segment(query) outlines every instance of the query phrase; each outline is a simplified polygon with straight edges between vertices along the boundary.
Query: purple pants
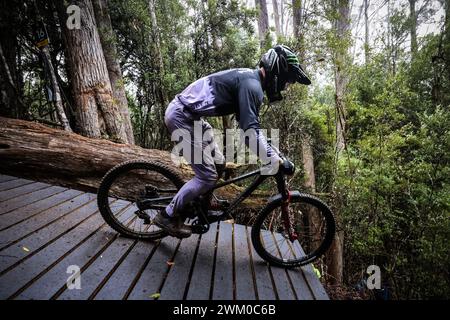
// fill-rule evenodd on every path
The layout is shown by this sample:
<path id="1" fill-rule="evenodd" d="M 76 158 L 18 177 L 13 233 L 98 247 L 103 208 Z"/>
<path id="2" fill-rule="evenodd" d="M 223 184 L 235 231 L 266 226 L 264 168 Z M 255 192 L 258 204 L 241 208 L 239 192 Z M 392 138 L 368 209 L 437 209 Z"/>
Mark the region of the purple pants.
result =
<path id="1" fill-rule="evenodd" d="M 183 106 L 176 97 L 169 105 L 165 113 L 165 123 L 172 136 L 172 141 L 180 132 L 184 133 L 183 138 L 188 140 L 183 144 L 183 156 L 191 166 L 195 174 L 194 178 L 190 180 L 180 189 L 166 209 L 168 215 L 173 216 L 177 211 L 182 210 L 184 206 L 194 199 L 212 189 L 217 181 L 218 177 L 214 162 L 223 163 L 224 158 L 213 138 L 213 134 L 211 125 L 199 117 L 185 110 Z M 203 138 L 194 134 L 194 128 L 198 134 L 199 128 L 202 133 Z M 191 150 L 186 150 L 187 144 Z"/>

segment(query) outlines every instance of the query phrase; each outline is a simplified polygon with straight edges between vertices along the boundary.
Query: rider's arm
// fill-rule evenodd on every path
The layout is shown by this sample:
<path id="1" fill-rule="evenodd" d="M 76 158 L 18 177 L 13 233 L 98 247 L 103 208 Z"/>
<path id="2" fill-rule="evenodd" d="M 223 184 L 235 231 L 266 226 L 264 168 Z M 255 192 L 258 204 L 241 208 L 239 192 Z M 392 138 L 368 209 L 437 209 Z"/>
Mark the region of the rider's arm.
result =
<path id="1" fill-rule="evenodd" d="M 259 107 L 262 103 L 263 97 L 263 93 L 257 80 L 249 79 L 240 85 L 238 96 L 239 102 L 239 126 L 245 132 L 248 139 L 245 139 L 245 143 L 251 150 L 254 153 L 260 158 L 265 155 L 269 158 L 272 163 L 281 162 L 281 159 L 268 143 L 265 137 L 260 130 L 260 124 L 258 119 L 259 113 Z"/>

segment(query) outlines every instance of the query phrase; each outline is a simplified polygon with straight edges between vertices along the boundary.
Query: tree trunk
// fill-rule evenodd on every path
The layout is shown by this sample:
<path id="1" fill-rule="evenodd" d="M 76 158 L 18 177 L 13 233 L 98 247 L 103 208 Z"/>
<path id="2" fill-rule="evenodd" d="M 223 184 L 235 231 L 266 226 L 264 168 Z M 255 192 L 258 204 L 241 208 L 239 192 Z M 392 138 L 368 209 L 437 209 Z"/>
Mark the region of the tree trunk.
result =
<path id="1" fill-rule="evenodd" d="M 2 43 L 0 43 L 0 109 L 0 115 L 17 118 L 24 118 L 25 116 L 24 108 L 22 100 L 19 94 L 13 74 L 14 64 L 12 69 L 9 63 L 7 57 L 4 52 Z"/>
<path id="2" fill-rule="evenodd" d="M 67 131 L 72 132 L 70 125 L 65 112 L 61 97 L 60 87 L 59 86 L 56 75 L 56 72 L 51 61 L 51 59 L 49 51 L 48 46 L 44 46 L 41 51 L 42 55 L 49 78 L 48 80 L 50 81 L 52 90 L 52 100 L 54 104 L 59 123 L 63 128 L 63 129 Z"/>
<path id="3" fill-rule="evenodd" d="M 292 0 L 293 23 L 293 30 L 294 36 L 296 40 L 299 44 L 304 42 L 303 37 L 301 33 L 302 23 L 302 1 L 300 0 Z"/>
<path id="4" fill-rule="evenodd" d="M 312 139 L 310 133 L 305 131 L 301 136 L 302 142 L 302 158 L 303 166 L 305 174 L 305 182 L 304 187 L 311 192 L 315 192 L 315 181 L 314 158 L 312 146 Z M 302 28 L 302 4 L 301 0 L 292 0 L 293 10 L 293 24 L 294 36 L 297 40 L 300 49 L 299 58 L 302 62 L 305 58 L 304 42 L 304 38 L 301 34 Z"/>
<path id="5" fill-rule="evenodd" d="M 284 23 L 285 25 L 284 18 L 284 0 L 280 0 L 280 31 L 282 36 L 284 36 L 285 35 L 284 30 Z"/>
<path id="6" fill-rule="evenodd" d="M 445 14 L 445 20 L 443 40 L 443 52 L 446 70 L 447 70 L 447 76 L 449 80 L 450 78 L 450 1 L 448 0 L 444 2 Z"/>
<path id="7" fill-rule="evenodd" d="M 155 0 L 149 0 L 149 7 L 150 19 L 152 31 L 152 39 L 151 43 L 153 44 L 151 50 L 154 54 L 155 62 L 156 60 L 155 66 L 156 78 L 157 80 L 156 85 L 155 92 L 160 104 L 159 109 L 159 115 L 161 123 L 164 123 L 164 115 L 166 107 L 168 103 L 167 93 L 165 91 L 164 79 L 165 71 L 163 58 L 161 50 L 160 32 L 156 16 L 156 5 Z M 164 137 L 168 135 L 165 125 L 160 126 L 159 142 L 160 142 L 159 146 L 162 150 L 163 146 Z"/>
<path id="8" fill-rule="evenodd" d="M 107 171 L 119 163 L 130 160 L 156 161 L 172 168 L 186 180 L 192 178 L 193 173 L 189 165 L 175 166 L 171 159 L 171 153 L 155 149 L 146 149 L 133 145 L 116 143 L 102 139 L 94 139 L 81 136 L 77 134 L 55 129 L 33 122 L 0 117 L 0 172 L 6 174 L 64 186 L 85 191 L 96 192 L 101 179 Z M 244 204 L 244 208 L 262 207 L 270 194 L 264 192 L 255 192 Z M 217 191 L 218 196 L 230 199 L 236 196 L 244 188 L 234 185 L 229 185 Z"/>
<path id="9" fill-rule="evenodd" d="M 125 90 L 121 69 L 118 60 L 115 36 L 112 28 L 110 16 L 108 10 L 108 0 L 94 0 L 93 2 L 96 21 L 105 59 L 115 103 L 117 103 L 119 109 L 122 115 L 128 144 L 134 144 L 135 142 L 131 119 L 128 107 L 128 103 Z"/>
<path id="10" fill-rule="evenodd" d="M 122 116 L 118 106 L 114 101 L 112 90 L 105 59 L 98 32 L 91 1 L 87 0 L 77 0 L 70 3 L 80 7 L 81 21 L 81 29 L 71 29 L 63 27 L 63 35 L 66 46 L 66 54 L 69 72 L 72 83 L 73 96 L 75 97 L 76 113 L 80 131 L 84 135 L 88 137 L 100 138 L 105 132 L 110 140 L 126 143 L 128 140 Z M 64 1 L 59 2 L 60 7 L 61 21 L 66 21 Z M 101 130 L 103 123 L 107 132 Z"/>
<path id="11" fill-rule="evenodd" d="M 280 23 L 280 17 L 278 8 L 278 4 L 277 0 L 272 0 L 273 11 L 274 13 L 275 28 L 277 36 L 278 39 L 281 35 L 282 35 Z"/>
<path id="12" fill-rule="evenodd" d="M 18 51 L 17 33 L 19 20 L 18 18 L 20 13 L 19 2 L 2 1 L 0 4 L 0 115 L 17 118 L 28 118 L 28 113 L 22 101 L 21 82 L 20 80 L 21 76 L 18 72 L 17 61 Z"/>
<path id="13" fill-rule="evenodd" d="M 255 0 L 255 4 L 259 11 L 258 22 L 258 26 L 260 45 L 261 49 L 265 50 L 267 45 L 266 40 L 269 30 L 269 21 L 268 16 L 267 5 L 266 0 Z"/>
<path id="14" fill-rule="evenodd" d="M 335 29 L 336 39 L 342 40 L 342 44 L 335 48 L 335 60 L 334 64 L 335 74 L 335 87 L 336 91 L 335 95 L 336 115 L 336 154 L 339 155 L 345 146 L 346 115 L 346 111 L 344 98 L 348 81 L 347 68 L 348 58 L 348 41 L 350 29 L 350 11 L 349 0 L 338 0 L 338 17 L 335 22 Z"/>
<path id="15" fill-rule="evenodd" d="M 311 193 L 315 193 L 316 191 L 315 166 L 314 168 L 314 158 L 311 137 L 308 133 L 302 140 L 302 156 L 303 166 L 305 173 L 305 178 L 304 187 Z"/>
<path id="16" fill-rule="evenodd" d="M 306 128 L 303 128 L 303 131 L 301 135 L 301 143 L 302 161 L 305 179 L 304 184 L 304 188 L 311 193 L 316 193 L 316 185 L 314 161 L 314 156 L 312 144 L 313 140 Z M 305 53 L 304 38 L 301 34 L 303 29 L 302 22 L 302 5 L 301 1 L 292 0 L 294 13 L 293 18 L 293 23 L 294 37 L 297 39 L 299 48 L 299 57 L 300 61 L 304 61 L 305 57 Z M 321 235 L 321 221 L 318 220 L 318 212 L 311 208 L 306 211 L 308 227 L 317 232 L 312 236 L 319 240 Z M 312 243 L 304 245 L 310 245 L 316 242 L 312 241 Z"/>
<path id="17" fill-rule="evenodd" d="M 370 52 L 369 33 L 369 23 L 368 14 L 370 2 L 370 0 L 364 0 L 364 7 L 365 35 L 364 51 L 365 53 L 365 63 L 368 64 L 370 60 Z"/>
<path id="18" fill-rule="evenodd" d="M 334 47 L 334 56 L 335 92 L 336 131 L 335 160 L 336 172 L 338 163 L 338 159 L 345 146 L 346 115 L 345 96 L 348 82 L 347 65 L 349 59 L 348 55 L 350 31 L 350 5 L 349 0 L 336 0 L 334 9 L 338 13 L 334 21 L 335 37 L 341 42 L 338 47 Z M 327 257 L 328 263 L 328 272 L 331 277 L 332 284 L 341 284 L 343 279 L 343 247 L 344 235 L 342 231 L 338 231 L 336 235 Z M 339 224 L 339 217 L 336 217 L 338 222 Z"/>
<path id="19" fill-rule="evenodd" d="M 409 0 L 410 10 L 409 18 L 410 26 L 411 49 L 411 56 L 413 59 L 416 54 L 418 49 L 417 38 L 417 30 L 416 32 L 417 26 L 417 15 L 415 7 L 416 3 L 416 0 Z"/>
<path id="20" fill-rule="evenodd" d="M 343 261 L 344 251 L 343 253 L 344 247 L 344 231 L 336 231 L 335 238 L 331 247 L 328 252 L 327 256 L 329 260 L 328 267 L 328 273 L 330 276 L 330 283 L 336 285 L 342 284 L 343 279 L 344 259 Z"/>

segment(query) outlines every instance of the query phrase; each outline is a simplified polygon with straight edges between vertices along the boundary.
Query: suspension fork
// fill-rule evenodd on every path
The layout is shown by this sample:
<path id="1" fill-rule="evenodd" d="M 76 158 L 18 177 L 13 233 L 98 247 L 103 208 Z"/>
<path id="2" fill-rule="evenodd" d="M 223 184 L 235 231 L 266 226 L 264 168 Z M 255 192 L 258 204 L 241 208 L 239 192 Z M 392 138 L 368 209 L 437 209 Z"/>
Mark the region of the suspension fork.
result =
<path id="1" fill-rule="evenodd" d="M 291 220 L 289 216 L 289 206 L 291 199 L 291 193 L 288 188 L 286 182 L 285 177 L 280 171 L 276 177 L 277 184 L 278 190 L 282 196 L 281 213 L 284 226 L 288 234 L 290 241 L 294 241 L 298 239 L 298 236 L 294 228 L 293 228 Z"/>

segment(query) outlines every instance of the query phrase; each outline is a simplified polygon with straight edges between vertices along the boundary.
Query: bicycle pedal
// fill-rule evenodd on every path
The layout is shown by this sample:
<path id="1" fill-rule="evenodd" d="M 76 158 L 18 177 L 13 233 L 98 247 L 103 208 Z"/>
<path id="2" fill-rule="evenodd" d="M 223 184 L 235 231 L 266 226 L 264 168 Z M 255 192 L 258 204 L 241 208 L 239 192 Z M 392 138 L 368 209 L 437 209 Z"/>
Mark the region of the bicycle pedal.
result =
<path id="1" fill-rule="evenodd" d="M 208 210 L 208 212 L 207 216 L 209 217 L 212 216 L 210 217 L 215 216 L 219 216 L 223 213 L 222 211 L 212 210 Z"/>
<path id="2" fill-rule="evenodd" d="M 140 210 L 135 211 L 135 213 L 137 216 L 139 218 L 143 220 L 144 220 L 144 225 L 148 225 L 151 224 L 151 220 L 149 215 L 145 212 Z"/>

